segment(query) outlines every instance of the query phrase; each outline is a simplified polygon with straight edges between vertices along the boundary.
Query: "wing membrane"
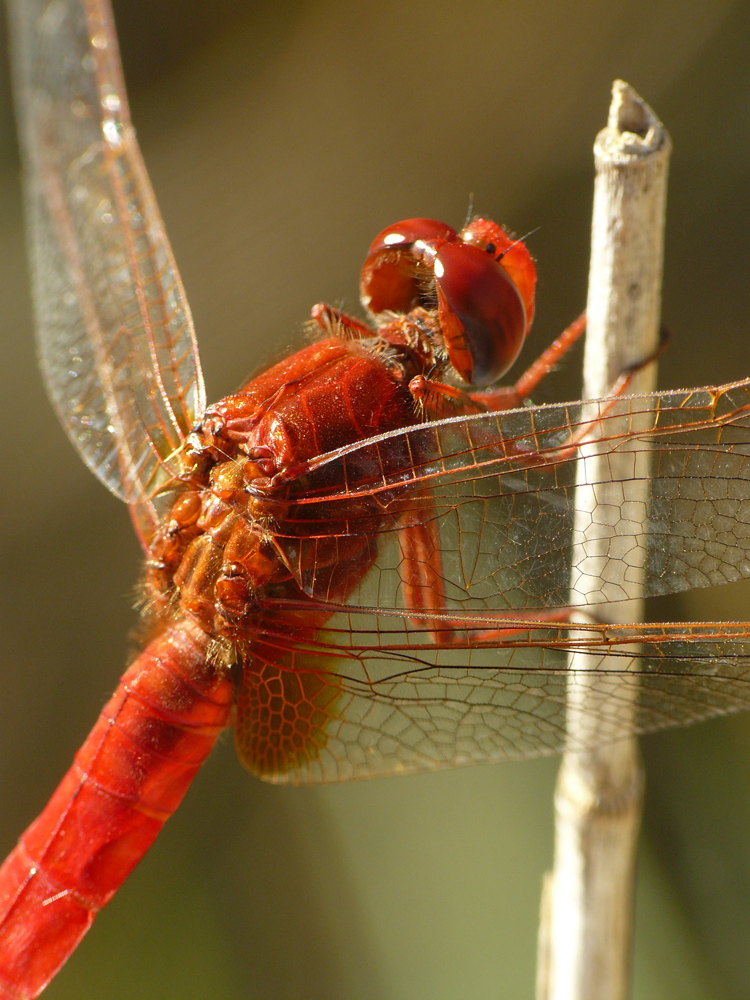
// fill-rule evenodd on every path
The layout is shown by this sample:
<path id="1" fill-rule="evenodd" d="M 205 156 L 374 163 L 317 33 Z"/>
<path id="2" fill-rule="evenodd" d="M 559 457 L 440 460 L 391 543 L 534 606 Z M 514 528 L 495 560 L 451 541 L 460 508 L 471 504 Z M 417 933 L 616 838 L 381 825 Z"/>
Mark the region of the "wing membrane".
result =
<path id="1" fill-rule="evenodd" d="M 385 435 L 321 458 L 313 467 L 279 485 L 278 495 L 263 499 L 270 519 L 278 511 L 274 537 L 304 592 L 324 602 L 335 594 L 335 560 L 324 555 L 334 540 L 366 535 L 377 540 L 377 565 L 348 596 L 349 604 L 404 611 L 404 547 L 400 532 L 411 525 L 431 523 L 440 550 L 446 610 L 455 613 L 533 611 L 630 599 L 639 577 L 638 545 L 648 546 L 645 591 L 653 596 L 731 581 L 750 576 L 750 393 L 747 381 L 728 386 L 598 401 L 592 439 L 599 450 L 633 453 L 633 477 L 618 482 L 619 500 L 613 505 L 612 483 L 603 478 L 607 499 L 582 501 L 576 490 L 576 468 L 581 450 L 565 445 L 590 419 L 576 402 L 432 423 Z M 598 538 L 606 544 L 599 581 L 583 580 L 570 592 L 571 571 Z M 638 453 L 646 450 L 651 454 L 650 499 L 647 511 L 639 499 Z M 583 502 L 589 519 L 585 537 L 574 532 L 575 508 Z M 648 424 L 637 432 L 629 428 L 647 418 Z M 595 498 L 599 483 L 590 483 Z"/>
<path id="2" fill-rule="evenodd" d="M 252 649 L 257 663 L 245 676 L 237 710 L 236 739 L 240 756 L 251 771 L 275 782 L 326 782 L 552 754 L 562 750 L 583 751 L 630 736 L 750 708 L 750 626 L 725 624 L 567 627 L 517 621 L 514 636 L 509 628 L 502 642 L 483 643 L 467 635 L 463 645 L 441 648 L 428 634 L 397 625 L 374 612 L 341 617 L 313 643 L 292 643 L 288 634 L 268 635 Z M 577 728 L 575 737 L 566 729 L 566 710 L 579 684 L 591 695 L 593 682 L 596 726 Z M 567 656 L 573 651 L 587 654 L 585 669 L 570 672 Z M 586 742 L 589 731 L 596 733 L 593 743 Z"/>
<path id="3" fill-rule="evenodd" d="M 569 625 L 557 621 L 572 604 L 579 609 L 635 595 L 646 544 L 646 591 L 653 596 L 750 576 L 750 384 L 744 382 L 722 387 L 600 401 L 583 411 L 581 404 L 551 406 L 420 425 L 333 453 L 277 483 L 263 499 L 276 545 L 304 593 L 298 600 L 264 598 L 259 640 L 252 644 L 237 713 L 237 748 L 249 769 L 275 781 L 326 781 L 584 749 L 631 735 L 750 708 L 750 626 L 729 624 Z M 576 465 L 587 448 L 633 454 L 632 479 L 589 483 L 588 495 L 576 489 Z M 414 556 L 426 548 L 407 543 L 408 533 L 426 527 L 440 558 L 429 561 L 439 599 L 414 606 Z M 567 733 L 566 712 L 579 681 L 590 696 L 582 709 L 596 714 L 596 724 Z M 647 510 L 641 499 L 642 451 L 652 454 L 651 498 Z M 591 540 L 601 560 L 601 579 L 588 578 Z M 586 505 L 585 534 L 576 525 L 576 505 Z M 571 443 L 590 431 L 591 444 L 571 448 Z M 586 654 L 571 673 L 569 654 Z M 350 568 L 370 567 L 361 580 Z"/>
<path id="4" fill-rule="evenodd" d="M 103 0 L 11 0 L 16 101 L 19 109 L 39 355 L 47 389 L 63 427 L 88 466 L 112 492 L 130 504 L 147 503 L 170 473 L 170 458 L 205 405 L 203 381 L 190 313 L 131 124 L 109 5 Z M 153 527 L 153 516 L 148 512 L 141 524 Z"/>

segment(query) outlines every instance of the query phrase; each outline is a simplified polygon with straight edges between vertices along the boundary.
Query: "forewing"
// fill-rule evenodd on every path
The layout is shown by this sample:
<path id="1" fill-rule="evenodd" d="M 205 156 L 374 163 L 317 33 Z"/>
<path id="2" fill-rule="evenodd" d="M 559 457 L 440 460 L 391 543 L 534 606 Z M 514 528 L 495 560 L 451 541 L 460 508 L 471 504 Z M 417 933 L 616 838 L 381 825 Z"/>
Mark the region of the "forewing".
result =
<path id="1" fill-rule="evenodd" d="M 148 503 L 171 473 L 171 458 L 205 405 L 203 382 L 190 312 L 130 120 L 111 13 L 107 0 L 10 0 L 16 102 L 22 149 L 39 357 L 49 395 L 65 429 L 87 465 L 112 492 L 129 503 L 145 503 L 144 534 L 154 525 Z"/>
<path id="2" fill-rule="evenodd" d="M 311 467 L 294 475 L 264 502 L 278 548 L 304 591 L 317 600 L 339 602 L 332 539 L 369 538 L 377 548 L 376 566 L 347 594 L 348 605 L 402 611 L 411 606 L 405 596 L 404 527 L 429 523 L 440 552 L 445 610 L 452 615 L 541 610 L 631 599 L 638 584 L 639 546 L 647 546 L 645 594 L 655 596 L 750 577 L 750 389 L 748 381 L 727 386 L 599 401 L 583 416 L 581 403 L 546 406 L 424 424 L 381 436 L 321 458 Z M 587 493 L 576 490 L 576 469 L 582 448 L 569 446 L 580 433 L 588 433 L 585 448 L 632 453 L 633 476 L 618 483 L 619 498 L 614 502 L 611 480 L 590 481 Z M 570 575 L 598 541 L 606 545 L 599 560 L 600 576 L 592 581 Z M 643 472 L 636 457 L 645 450 L 651 455 L 651 473 Z M 650 496 L 647 509 L 639 498 L 647 474 Z M 573 529 L 578 506 L 586 516 Z"/>

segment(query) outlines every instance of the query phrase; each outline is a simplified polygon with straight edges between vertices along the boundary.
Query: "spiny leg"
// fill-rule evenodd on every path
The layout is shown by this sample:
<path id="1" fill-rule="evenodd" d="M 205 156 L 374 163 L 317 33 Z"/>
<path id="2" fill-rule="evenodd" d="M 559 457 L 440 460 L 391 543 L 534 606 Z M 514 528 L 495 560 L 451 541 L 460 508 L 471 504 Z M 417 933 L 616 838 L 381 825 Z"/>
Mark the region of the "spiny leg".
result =
<path id="1" fill-rule="evenodd" d="M 586 317 L 583 313 L 553 342 L 520 377 L 514 385 L 476 391 L 466 391 L 417 375 L 411 382 L 409 388 L 415 398 L 421 405 L 428 419 L 440 419 L 445 417 L 511 409 L 521 406 L 540 383 L 553 369 L 563 357 L 581 337 L 586 327 Z"/>
<path id="2" fill-rule="evenodd" d="M 375 331 L 366 324 L 347 314 L 324 303 L 318 303 L 311 309 L 311 319 L 323 333 L 330 337 L 337 337 L 341 339 L 366 339 L 374 336 Z"/>

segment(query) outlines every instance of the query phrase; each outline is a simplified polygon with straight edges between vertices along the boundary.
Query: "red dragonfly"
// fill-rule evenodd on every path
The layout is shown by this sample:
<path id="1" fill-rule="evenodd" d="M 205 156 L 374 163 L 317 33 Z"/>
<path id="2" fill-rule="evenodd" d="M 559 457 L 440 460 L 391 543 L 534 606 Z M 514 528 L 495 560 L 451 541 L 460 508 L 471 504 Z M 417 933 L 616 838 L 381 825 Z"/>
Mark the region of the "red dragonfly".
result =
<path id="1" fill-rule="evenodd" d="M 208 408 L 189 310 L 132 130 L 109 7 L 103 0 L 14 0 L 11 11 L 33 261 L 40 356 L 50 397 L 71 439 L 89 468 L 128 505 L 146 555 L 143 652 L 132 663 L 47 807 L 0 869 L 0 998 L 37 996 L 150 845 L 225 727 L 234 722 L 237 750 L 248 770 L 276 782 L 334 781 L 554 752 L 571 743 L 565 725 L 567 655 L 584 648 L 601 692 L 615 701 L 633 678 L 624 646 L 643 644 L 636 729 L 643 732 L 749 707 L 747 625 L 578 626 L 572 635 L 565 622 L 574 545 L 575 469 L 579 442 L 593 437 L 612 447 L 646 445 L 654 454 L 647 592 L 661 594 L 750 575 L 746 550 L 749 384 L 601 401 L 597 418 L 583 417 L 580 404 L 522 408 L 530 390 L 583 330 L 579 321 L 510 389 L 491 388 L 516 359 L 533 317 L 535 270 L 526 249 L 493 223 L 476 218 L 459 232 L 433 220 L 410 219 L 382 231 L 369 249 L 360 281 L 368 324 L 321 305 L 312 310 L 318 340 Z M 645 430 L 622 431 L 623 414 L 648 414 Z M 632 731 L 613 712 L 609 739 Z M 585 595 L 591 606 L 604 600 L 603 587 Z"/>

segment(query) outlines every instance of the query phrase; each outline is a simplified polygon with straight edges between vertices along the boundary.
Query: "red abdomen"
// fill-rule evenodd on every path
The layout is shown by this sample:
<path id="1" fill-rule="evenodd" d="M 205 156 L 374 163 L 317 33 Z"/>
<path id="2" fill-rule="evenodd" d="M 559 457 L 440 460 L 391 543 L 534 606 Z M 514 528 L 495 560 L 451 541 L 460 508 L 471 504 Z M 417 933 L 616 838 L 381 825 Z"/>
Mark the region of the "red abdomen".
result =
<path id="1" fill-rule="evenodd" d="M 153 640 L 127 671 L 45 810 L 25 833 L 0 870 L 0 997 L 24 1000 L 37 996 L 75 947 L 92 922 L 98 910 L 106 904 L 145 853 L 167 819 L 171 816 L 228 721 L 234 694 L 225 670 L 206 663 L 208 636 L 187 620 L 169 626 Z"/>

